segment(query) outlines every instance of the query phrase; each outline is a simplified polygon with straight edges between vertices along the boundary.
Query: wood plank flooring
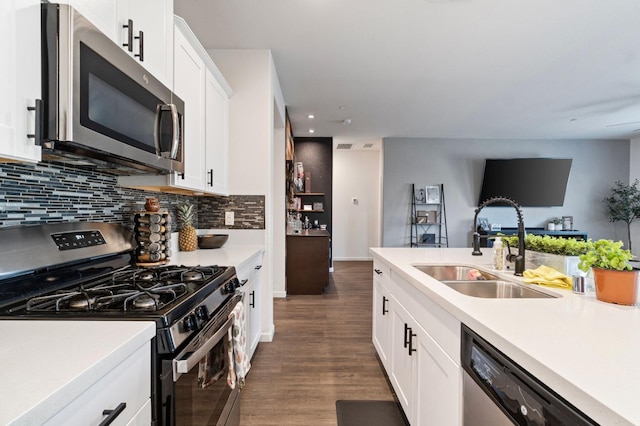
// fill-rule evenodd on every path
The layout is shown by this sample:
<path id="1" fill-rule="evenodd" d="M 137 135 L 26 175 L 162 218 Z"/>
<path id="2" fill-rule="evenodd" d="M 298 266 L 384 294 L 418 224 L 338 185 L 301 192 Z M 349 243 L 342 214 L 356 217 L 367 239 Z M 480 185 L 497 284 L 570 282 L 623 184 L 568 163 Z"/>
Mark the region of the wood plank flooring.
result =
<path id="1" fill-rule="evenodd" d="M 322 295 L 297 295 L 274 300 L 275 335 L 273 342 L 260 343 L 252 361 L 252 367 L 247 377 L 247 383 L 241 394 L 241 426 L 291 425 L 336 426 L 335 401 L 339 399 L 364 399 L 393 400 L 394 398 L 375 353 L 371 337 L 372 309 L 372 262 L 359 262 L 335 262 L 330 284 Z"/>

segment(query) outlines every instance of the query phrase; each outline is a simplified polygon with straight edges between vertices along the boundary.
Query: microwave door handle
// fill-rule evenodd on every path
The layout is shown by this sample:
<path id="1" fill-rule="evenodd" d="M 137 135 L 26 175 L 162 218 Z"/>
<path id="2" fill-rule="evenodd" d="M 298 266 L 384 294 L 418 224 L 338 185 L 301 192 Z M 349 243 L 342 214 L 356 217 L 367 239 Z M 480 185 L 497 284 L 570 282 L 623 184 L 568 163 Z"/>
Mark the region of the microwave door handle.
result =
<path id="1" fill-rule="evenodd" d="M 154 143 L 155 141 L 156 154 L 160 157 L 175 159 L 179 148 L 180 136 L 179 122 L 180 118 L 176 107 L 172 104 L 159 104 L 156 110 Z M 170 152 L 167 154 L 163 151 L 163 147 L 161 139 L 162 135 L 162 131 L 161 127 L 162 121 L 161 117 L 165 112 L 170 112 L 172 120 L 172 138 Z"/>
<path id="2" fill-rule="evenodd" d="M 169 104 L 172 116 L 173 128 L 172 142 L 171 151 L 171 157 L 169 158 L 175 159 L 180 145 L 180 117 L 177 109 L 174 104 Z"/>
<path id="3" fill-rule="evenodd" d="M 199 362 L 227 333 L 233 322 L 233 316 L 224 323 L 220 329 L 199 348 L 186 359 L 173 359 L 173 379 L 175 383 L 182 374 L 186 373 L 192 368 L 198 364 Z"/>

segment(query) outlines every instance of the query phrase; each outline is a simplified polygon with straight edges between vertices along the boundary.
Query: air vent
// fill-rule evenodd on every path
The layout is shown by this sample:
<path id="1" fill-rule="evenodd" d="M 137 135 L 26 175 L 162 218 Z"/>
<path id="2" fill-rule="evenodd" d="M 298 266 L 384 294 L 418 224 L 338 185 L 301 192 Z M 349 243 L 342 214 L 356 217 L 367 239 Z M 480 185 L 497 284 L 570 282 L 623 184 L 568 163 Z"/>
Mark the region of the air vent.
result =
<path id="1" fill-rule="evenodd" d="M 362 146 L 365 148 L 371 148 L 375 145 L 371 143 L 367 143 Z"/>
<path id="2" fill-rule="evenodd" d="M 348 150 L 352 148 L 353 146 L 353 144 L 338 144 L 337 147 L 337 149 L 344 149 Z"/>

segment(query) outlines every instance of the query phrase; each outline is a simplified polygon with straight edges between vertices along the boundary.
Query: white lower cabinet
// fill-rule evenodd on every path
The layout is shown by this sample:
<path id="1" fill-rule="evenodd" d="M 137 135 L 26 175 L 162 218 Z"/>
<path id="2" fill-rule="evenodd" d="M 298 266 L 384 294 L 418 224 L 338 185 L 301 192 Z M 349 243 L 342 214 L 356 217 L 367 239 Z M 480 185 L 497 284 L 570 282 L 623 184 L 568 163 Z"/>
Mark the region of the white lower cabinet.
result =
<path id="1" fill-rule="evenodd" d="M 263 290 L 262 275 L 261 271 L 262 267 L 263 254 L 260 252 L 251 258 L 248 263 L 237 271 L 238 278 L 241 282 L 246 280 L 242 288 L 244 295 L 245 316 L 246 322 L 247 354 L 251 360 L 259 342 L 262 331 L 262 294 Z"/>
<path id="2" fill-rule="evenodd" d="M 373 325 L 372 329 L 373 335 L 373 342 L 383 366 L 389 371 L 390 365 L 391 356 L 389 352 L 391 345 L 391 299 L 387 290 L 382 281 L 374 271 L 373 294 Z"/>
<path id="3" fill-rule="evenodd" d="M 110 425 L 149 425 L 151 420 L 151 353 L 150 342 L 147 342 L 120 364 L 100 379 L 46 422 L 45 425 L 98 425 L 105 419 L 104 410 L 113 410 L 123 403 L 127 405 Z"/>
<path id="4" fill-rule="evenodd" d="M 431 305 L 412 294 L 407 292 L 401 286 L 411 285 L 402 279 L 393 280 L 393 270 L 384 270 L 374 259 L 373 300 L 373 342 L 398 399 L 410 424 L 414 426 L 433 425 L 451 425 L 456 426 L 462 424 L 462 370 L 458 358 L 453 359 L 433 336 L 448 335 L 446 331 L 450 328 L 453 317 L 444 318 L 442 324 L 433 316 L 419 311 Z M 432 318 L 427 326 L 423 327 L 418 318 L 426 317 Z M 442 312 L 437 312 L 438 319 L 443 317 Z M 433 330 L 433 334 L 428 333 L 425 329 Z M 387 282 L 382 277 L 385 273 L 387 277 Z"/>

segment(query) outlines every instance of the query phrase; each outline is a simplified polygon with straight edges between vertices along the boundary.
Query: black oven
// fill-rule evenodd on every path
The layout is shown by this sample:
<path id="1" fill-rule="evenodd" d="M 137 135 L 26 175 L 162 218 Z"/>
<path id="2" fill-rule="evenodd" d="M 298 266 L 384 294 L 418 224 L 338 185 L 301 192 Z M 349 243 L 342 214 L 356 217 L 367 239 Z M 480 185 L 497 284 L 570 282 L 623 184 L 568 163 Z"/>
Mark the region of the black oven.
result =
<path id="1" fill-rule="evenodd" d="M 230 372 L 233 350 L 229 334 L 232 324 L 227 307 L 217 315 L 174 357 L 162 360 L 161 385 L 162 393 L 161 398 L 162 424 L 181 426 L 206 426 L 211 425 L 238 426 L 240 416 L 239 387 L 237 383 L 229 383 Z M 231 309 L 242 299 L 237 294 L 227 306 Z"/>
<path id="2" fill-rule="evenodd" d="M 133 58 L 69 5 L 47 3 L 42 5 L 42 88 L 44 99 L 41 111 L 43 156 L 48 159 L 82 165 L 98 165 L 102 170 L 120 174 L 183 172 L 183 142 L 184 102 L 145 69 Z"/>

